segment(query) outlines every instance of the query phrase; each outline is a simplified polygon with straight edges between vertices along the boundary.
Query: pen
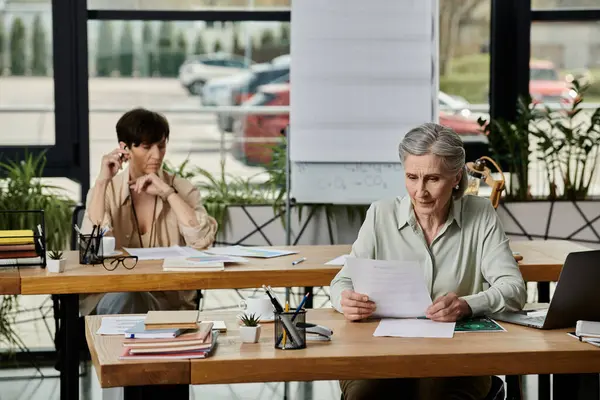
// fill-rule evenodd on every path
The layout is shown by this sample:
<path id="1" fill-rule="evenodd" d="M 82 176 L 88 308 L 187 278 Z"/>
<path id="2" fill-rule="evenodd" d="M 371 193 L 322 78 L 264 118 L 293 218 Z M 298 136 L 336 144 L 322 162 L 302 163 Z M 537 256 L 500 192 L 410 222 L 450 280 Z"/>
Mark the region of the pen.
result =
<path id="1" fill-rule="evenodd" d="M 270 299 L 274 307 L 277 312 L 283 312 L 283 309 L 279 303 L 271 294 L 268 288 L 264 285 L 263 284 L 263 288 Z"/>
<path id="2" fill-rule="evenodd" d="M 283 333 L 283 337 L 282 348 L 285 349 L 286 345 L 286 332 L 284 329 Z M 289 312 L 289 302 L 286 301 L 285 312 Z"/>
<path id="3" fill-rule="evenodd" d="M 296 309 L 294 314 L 292 318 L 292 322 L 295 320 L 298 314 L 306 302 L 309 296 L 310 296 L 310 292 L 307 292 L 301 302 Z"/>
<path id="4" fill-rule="evenodd" d="M 306 261 L 306 257 L 304 257 L 302 258 L 292 262 L 292 265 L 296 265 L 304 261 Z"/>

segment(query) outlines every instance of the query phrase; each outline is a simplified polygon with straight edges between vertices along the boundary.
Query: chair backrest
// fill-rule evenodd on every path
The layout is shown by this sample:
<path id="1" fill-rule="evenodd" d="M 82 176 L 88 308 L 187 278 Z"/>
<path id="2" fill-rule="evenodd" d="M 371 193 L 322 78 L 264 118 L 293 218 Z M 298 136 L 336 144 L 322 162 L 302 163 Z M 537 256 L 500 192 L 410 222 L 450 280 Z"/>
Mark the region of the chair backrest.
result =
<path id="1" fill-rule="evenodd" d="M 497 376 L 492 376 L 492 383 L 491 388 L 488 394 L 484 400 L 505 400 L 505 389 L 503 380 Z"/>
<path id="2" fill-rule="evenodd" d="M 81 227 L 84 215 L 85 215 L 85 206 L 82 204 L 78 204 L 74 209 L 72 216 L 72 222 L 71 220 L 72 225 L 71 246 L 71 250 L 78 250 L 78 235 L 74 227 L 76 225 L 79 227 Z"/>

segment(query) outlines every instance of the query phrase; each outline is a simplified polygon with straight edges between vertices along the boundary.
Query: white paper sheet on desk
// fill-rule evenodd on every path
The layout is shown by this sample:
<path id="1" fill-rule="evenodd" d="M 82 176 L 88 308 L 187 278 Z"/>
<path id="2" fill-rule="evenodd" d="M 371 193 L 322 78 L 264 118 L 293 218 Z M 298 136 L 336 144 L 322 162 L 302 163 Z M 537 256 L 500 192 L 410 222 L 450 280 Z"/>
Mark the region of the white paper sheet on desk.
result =
<path id="1" fill-rule="evenodd" d="M 325 265 L 344 266 L 346 259 L 350 255 L 341 255 L 325 263 Z"/>
<path id="2" fill-rule="evenodd" d="M 103 317 L 102 319 L 100 328 L 95 332 L 100 335 L 122 335 L 129 329 L 133 327 L 145 319 L 145 316 L 117 316 L 113 317 Z"/>
<path id="3" fill-rule="evenodd" d="M 424 338 L 452 338 L 454 334 L 455 323 L 444 322 L 440 322 L 424 319 L 382 319 L 372 336 L 410 337 L 415 338 L 419 337 Z"/>
<path id="4" fill-rule="evenodd" d="M 224 255 L 244 257 L 271 258 L 299 253 L 296 251 L 277 249 L 253 247 L 249 246 L 233 245 L 235 246 L 217 247 L 213 247 L 205 250 L 206 253 L 218 255 Z"/>
<path id="5" fill-rule="evenodd" d="M 193 257 L 202 256 L 204 253 L 190 247 L 172 246 L 170 247 L 139 248 L 123 248 L 131 255 L 138 256 L 138 260 L 160 260 L 168 258 L 187 257 Z"/>
<path id="6" fill-rule="evenodd" d="M 427 309 L 432 303 L 430 295 L 424 279 L 422 270 L 417 262 L 402 261 L 374 260 L 349 257 L 345 261 L 352 281 L 355 292 L 367 295 L 376 305 L 376 311 L 372 316 L 386 318 L 411 318 L 424 316 Z"/>

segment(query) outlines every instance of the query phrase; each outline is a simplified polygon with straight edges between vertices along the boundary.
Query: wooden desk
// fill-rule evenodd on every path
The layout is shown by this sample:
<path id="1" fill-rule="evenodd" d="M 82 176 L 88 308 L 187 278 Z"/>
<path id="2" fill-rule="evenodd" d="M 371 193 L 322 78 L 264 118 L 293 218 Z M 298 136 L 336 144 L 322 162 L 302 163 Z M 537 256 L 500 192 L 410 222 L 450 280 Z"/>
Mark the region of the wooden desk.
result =
<path id="1" fill-rule="evenodd" d="M 591 250 L 582 245 L 567 241 L 561 240 L 536 240 L 534 241 L 511 241 L 510 246 L 514 252 L 518 252 L 523 256 L 523 260 L 518 262 L 525 281 L 540 282 L 557 282 L 567 255 L 571 252 L 586 251 Z"/>
<path id="2" fill-rule="evenodd" d="M 308 342 L 306 350 L 274 350 L 273 324 L 264 324 L 259 344 L 242 344 L 239 338 L 234 313 L 203 313 L 204 319 L 226 320 L 228 332 L 219 336 L 219 343 L 212 357 L 203 360 L 142 362 L 138 361 L 118 361 L 118 355 L 123 350 L 122 338 L 95 335 L 101 321 L 101 316 L 86 317 L 86 336 L 100 385 L 105 387 L 167 383 L 215 384 L 253 382 L 329 380 L 367 378 L 418 377 L 539 374 L 556 373 L 600 373 L 600 350 L 592 345 L 580 342 L 566 335 L 567 330 L 543 331 L 504 323 L 507 333 L 456 333 L 453 339 L 431 339 L 377 338 L 372 335 L 379 321 L 352 323 L 345 321 L 342 315 L 330 309 L 308 310 L 307 321 L 322 324 L 335 331 L 331 342 Z"/>
<path id="3" fill-rule="evenodd" d="M 63 294 L 98 293 L 124 291 L 192 290 L 199 289 L 227 289 L 261 287 L 264 283 L 275 287 L 306 286 L 328 286 L 340 267 L 323 265 L 328 261 L 340 255 L 350 253 L 351 245 L 333 245 L 331 246 L 282 246 L 277 248 L 297 250 L 298 254 L 268 259 L 249 259 L 250 263 L 238 265 L 228 265 L 224 271 L 188 272 L 166 272 L 162 270 L 162 261 L 142 261 L 131 271 L 120 266 L 115 271 L 107 271 L 100 265 L 79 265 L 77 252 L 67 252 L 68 260 L 66 271 L 60 274 L 53 274 L 39 268 L 23 268 L 19 270 L 21 294 Z M 519 241 L 511 243 L 511 248 L 524 257 L 519 263 L 525 281 L 557 281 L 566 256 L 569 252 L 589 250 L 583 246 L 565 241 Z M 308 260 L 292 267 L 292 261 L 304 256 Z"/>
<path id="4" fill-rule="evenodd" d="M 9 295 L 20 294 L 20 275 L 19 270 L 15 267 L 8 267 L 0 266 L 0 295 Z"/>
<path id="5" fill-rule="evenodd" d="M 248 264 L 227 265 L 225 271 L 187 272 L 166 272 L 162 270 L 162 260 L 152 261 L 140 261 L 133 270 L 128 270 L 120 266 L 113 271 L 106 271 L 102 265 L 80 265 L 77 252 L 67 252 L 68 261 L 65 272 L 60 274 L 51 274 L 42 269 L 20 269 L 21 294 L 64 294 L 99 293 L 125 291 L 146 291 L 249 288 L 260 287 L 264 284 L 276 287 L 307 286 L 328 286 L 340 267 L 323 265 L 328 261 L 350 251 L 350 245 L 334 245 L 332 246 L 310 246 L 276 247 L 282 249 L 292 249 L 300 253 L 269 259 L 251 259 Z M 292 261 L 305 256 L 308 260 L 293 267 Z"/>

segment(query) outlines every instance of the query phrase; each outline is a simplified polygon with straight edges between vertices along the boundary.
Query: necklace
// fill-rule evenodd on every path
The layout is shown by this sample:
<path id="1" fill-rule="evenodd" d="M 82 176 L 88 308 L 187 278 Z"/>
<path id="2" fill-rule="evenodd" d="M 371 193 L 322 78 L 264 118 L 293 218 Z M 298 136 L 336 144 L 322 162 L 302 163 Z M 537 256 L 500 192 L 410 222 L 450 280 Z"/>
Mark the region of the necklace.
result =
<path id="1" fill-rule="evenodd" d="M 136 225 L 139 241 L 141 248 L 145 248 L 142 240 L 142 236 L 140 231 L 138 219 L 135 208 L 133 197 L 130 192 L 131 204 L 133 213 Z M 154 235 L 154 230 L 156 214 L 157 202 L 157 197 L 155 197 L 152 222 L 149 243 L 149 247 L 153 247 L 152 242 L 154 238 L 154 246 L 156 242 Z"/>

